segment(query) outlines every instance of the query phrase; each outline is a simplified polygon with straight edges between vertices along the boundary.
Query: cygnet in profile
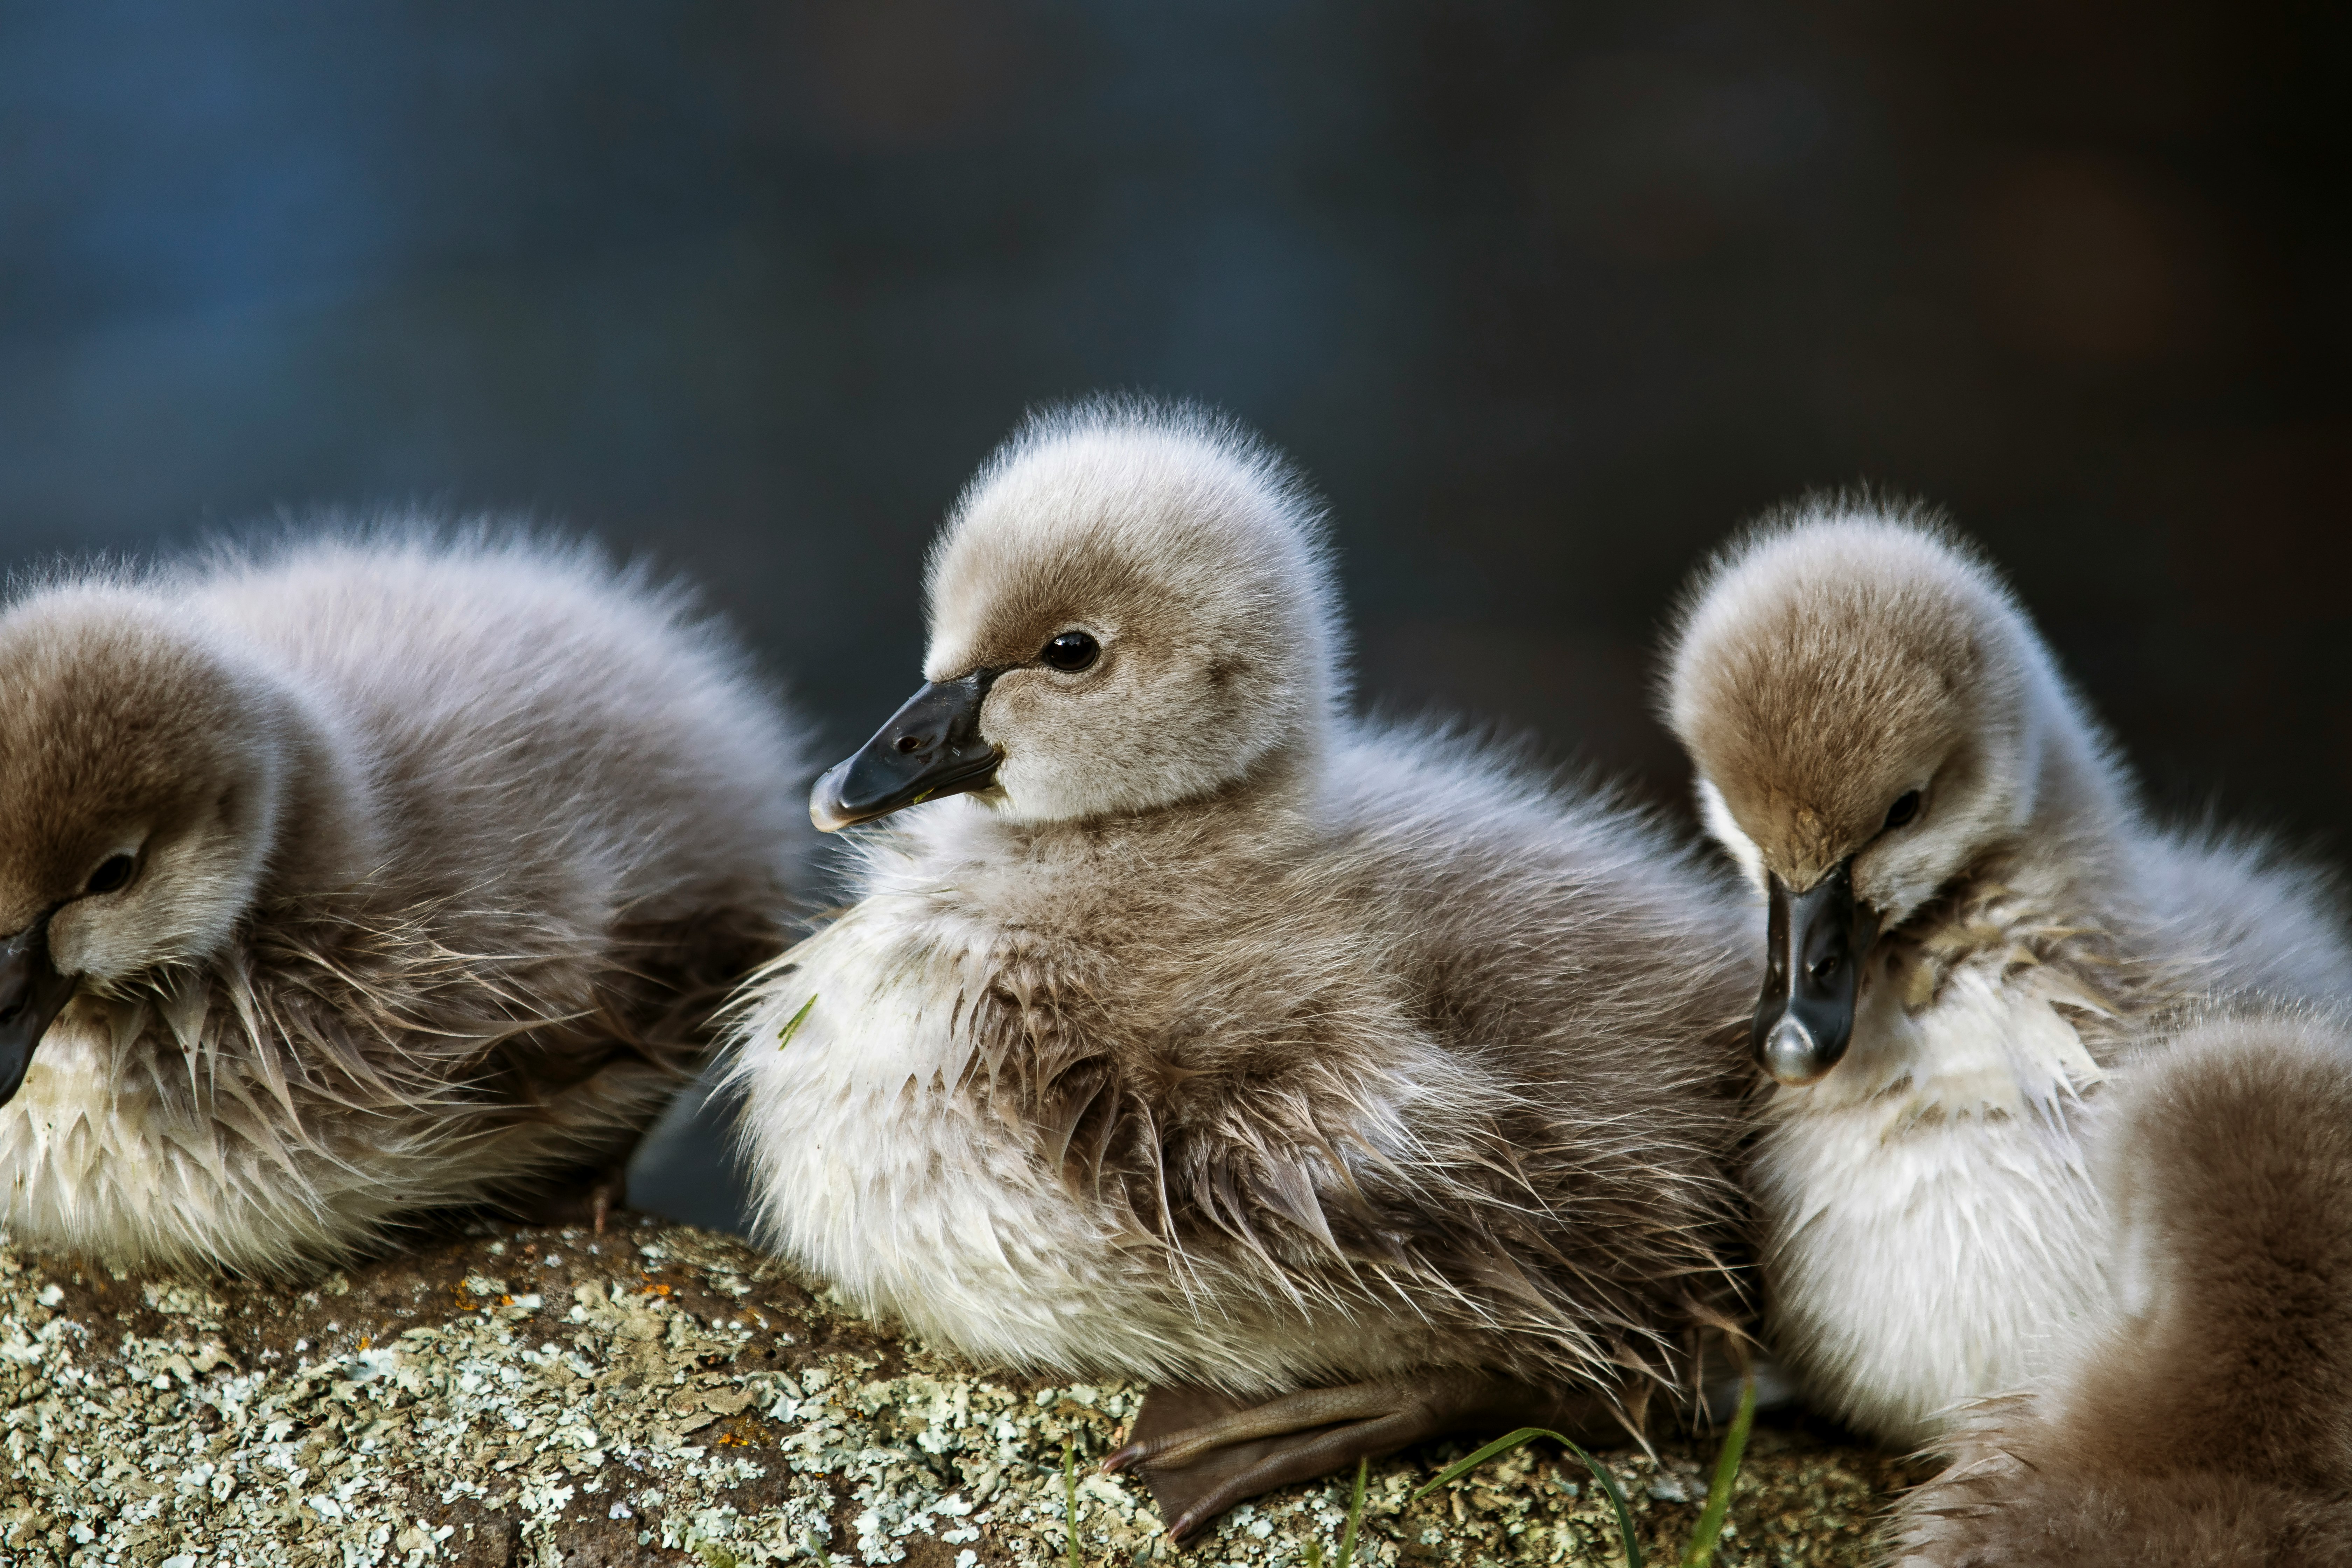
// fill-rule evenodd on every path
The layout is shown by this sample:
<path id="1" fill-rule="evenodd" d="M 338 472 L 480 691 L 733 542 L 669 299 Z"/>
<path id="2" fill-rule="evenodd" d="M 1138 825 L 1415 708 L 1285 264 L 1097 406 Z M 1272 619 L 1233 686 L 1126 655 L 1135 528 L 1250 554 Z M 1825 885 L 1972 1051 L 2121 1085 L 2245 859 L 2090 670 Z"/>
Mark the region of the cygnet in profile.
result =
<path id="1" fill-rule="evenodd" d="M 2190 1027 L 2162 1054 L 2134 1062 L 2101 1105 L 2093 1163 L 2115 1218 L 2114 1300 L 2068 1342 L 2031 1393 L 1988 1403 L 1958 1428 L 1951 1467 L 1901 1503 L 1895 1529 L 1902 1568 L 2248 1568 L 2352 1565 L 2352 1035 L 2338 1019 L 2293 1015 L 2217 1019 Z"/>
<path id="2" fill-rule="evenodd" d="M 929 559 L 927 683 L 859 752 L 818 782 L 813 815 L 828 830 L 903 813 L 860 842 L 856 905 L 761 978 L 740 1028 L 744 1129 L 765 1238 L 864 1305 L 982 1359 L 1155 1382 L 1132 1445 L 1110 1462 L 1141 1467 L 1180 1536 L 1251 1494 L 1456 1428 L 1538 1422 L 1607 1431 L 1656 1385 L 1688 1386 L 1687 1329 L 1724 1310 L 1751 933 L 1735 902 L 1644 816 L 1549 786 L 1452 735 L 1349 721 L 1337 601 L 1318 510 L 1281 458 L 1229 422 L 1190 408 L 1098 402 L 1036 417 L 986 464 L 955 508 Z"/>
<path id="3" fill-rule="evenodd" d="M 2103 1300 L 2104 1218 L 2083 1146 L 2087 1101 L 2147 1022 L 2199 993 L 2248 990 L 2302 999 L 2342 994 L 2352 967 L 2332 903 L 2318 879 L 2248 838 L 2165 831 L 2141 814 L 2125 769 L 2022 612 L 1989 567 L 1937 525 L 1833 501 L 1769 524 L 1736 545 L 1704 574 L 1682 616 L 1664 689 L 1668 719 L 1695 763 L 1705 820 L 1769 900 L 1767 973 L 1750 1038 L 1772 1079 L 1752 1166 L 1771 1344 L 1830 1412 L 1891 1444 L 1933 1444 L 1955 1403 L 2021 1386 L 2056 1334 Z"/>
<path id="4" fill-rule="evenodd" d="M 795 827 L 793 731 L 733 647 L 680 595 L 554 543 L 398 528 L 131 571 L 65 571 L 18 594 L 0 617 L 0 1222 L 17 1243 L 163 1263 L 272 1272 L 349 1254 L 423 1210 L 491 1202 L 545 1206 L 608 1181 L 641 1130 L 709 1054 L 714 1010 L 734 983 L 781 948 Z"/>

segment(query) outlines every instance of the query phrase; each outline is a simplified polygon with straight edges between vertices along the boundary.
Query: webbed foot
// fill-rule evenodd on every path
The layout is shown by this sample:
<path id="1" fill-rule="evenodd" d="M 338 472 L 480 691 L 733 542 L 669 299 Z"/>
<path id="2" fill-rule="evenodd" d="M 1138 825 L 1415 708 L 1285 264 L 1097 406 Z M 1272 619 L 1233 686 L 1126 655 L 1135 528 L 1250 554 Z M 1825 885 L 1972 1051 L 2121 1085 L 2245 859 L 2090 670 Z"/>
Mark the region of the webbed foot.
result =
<path id="1" fill-rule="evenodd" d="M 1524 1426 L 1546 1426 L 1582 1442 L 1613 1443 L 1627 1432 L 1602 1396 L 1588 1392 L 1545 1390 L 1481 1372 L 1446 1370 L 1293 1394 L 1254 1405 L 1195 1386 L 1152 1388 L 1124 1447 L 1102 1461 L 1106 1473 L 1135 1468 L 1154 1493 L 1171 1539 L 1181 1541 L 1240 1502 L 1286 1484 L 1326 1476 L 1360 1459 L 1382 1458 L 1413 1443 L 1472 1430 L 1496 1434 Z"/>

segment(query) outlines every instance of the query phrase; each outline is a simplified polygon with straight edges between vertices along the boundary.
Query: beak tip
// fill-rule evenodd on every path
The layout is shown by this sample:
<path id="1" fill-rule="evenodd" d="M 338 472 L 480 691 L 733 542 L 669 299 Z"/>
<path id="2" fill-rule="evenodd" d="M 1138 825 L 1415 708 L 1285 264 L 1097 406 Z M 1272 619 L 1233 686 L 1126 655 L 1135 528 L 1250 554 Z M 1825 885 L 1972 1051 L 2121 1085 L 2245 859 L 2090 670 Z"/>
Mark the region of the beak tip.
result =
<path id="1" fill-rule="evenodd" d="M 1811 1033 L 1794 1018 L 1784 1017 L 1769 1031 L 1758 1055 L 1767 1073 L 1780 1084 L 1799 1088 L 1814 1082 L 1823 1077 L 1834 1061 L 1825 1061 Z"/>
<path id="2" fill-rule="evenodd" d="M 841 786 L 842 776 L 849 764 L 844 763 L 830 769 L 818 779 L 812 791 L 809 805 L 811 820 L 818 831 L 830 834 L 853 825 L 858 818 L 847 809 L 842 798 Z"/>

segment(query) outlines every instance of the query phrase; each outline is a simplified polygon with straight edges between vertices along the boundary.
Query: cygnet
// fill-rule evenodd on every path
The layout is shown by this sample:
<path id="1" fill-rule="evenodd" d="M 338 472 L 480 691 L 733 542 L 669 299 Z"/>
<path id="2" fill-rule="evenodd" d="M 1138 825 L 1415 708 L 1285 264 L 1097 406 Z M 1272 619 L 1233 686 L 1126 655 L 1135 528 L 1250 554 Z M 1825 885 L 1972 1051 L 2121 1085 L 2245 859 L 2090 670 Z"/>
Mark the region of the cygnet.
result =
<path id="1" fill-rule="evenodd" d="M 795 841 L 796 732 L 728 638 L 678 592 L 609 568 L 588 551 L 509 534 L 440 535 L 419 523 L 221 553 L 149 570 L 67 569 L 20 592 L 0 615 L 0 1223 L 18 1244 L 254 1273 L 287 1270 L 351 1255 L 423 1211 L 489 1203 L 538 1207 L 603 1201 L 638 1132 L 709 1053 L 713 1015 L 731 986 L 782 949 Z"/>
<path id="2" fill-rule="evenodd" d="M 1281 458 L 1229 422 L 1192 408 L 1106 401 L 1038 416 L 982 467 L 930 554 L 925 686 L 855 755 L 818 781 L 812 813 L 827 830 L 904 813 L 857 841 L 856 903 L 759 980 L 737 1040 L 763 1236 L 864 1306 L 982 1359 L 1160 1384 L 1114 1467 L 1140 1466 L 1180 1537 L 1246 1496 L 1452 1429 L 1534 1422 L 1607 1431 L 1654 1386 L 1689 1387 L 1687 1330 L 1732 1310 L 1733 1160 L 1754 934 L 1737 900 L 1643 815 L 1550 785 L 1449 732 L 1350 721 L 1337 595 L 1318 508 Z"/>
<path id="3" fill-rule="evenodd" d="M 2189 1028 L 2162 1054 L 2134 1062 L 2101 1107 L 2093 1163 L 2116 1218 L 2115 1296 L 2031 1393 L 1988 1403 L 1958 1427 L 1951 1468 L 1903 1500 L 1895 1523 L 1902 1568 L 2248 1568 L 2352 1565 L 2352 1035 L 2339 1019 L 2290 1015 L 2212 1020 Z"/>
<path id="4" fill-rule="evenodd" d="M 1762 1262 L 1771 1346 L 1830 1412 L 1892 1445 L 1933 1444 L 1957 1402 L 2021 1386 L 2055 1337 L 2103 1300 L 2104 1213 L 2083 1150 L 2086 1106 L 2126 1044 L 2186 998 L 2220 990 L 2321 999 L 2343 994 L 2352 963 L 2322 881 L 2247 837 L 2164 830 L 2140 811 L 2124 765 L 1994 572 L 1941 527 L 1866 504 L 1829 501 L 1766 525 L 1729 550 L 1696 584 L 1675 634 L 1664 693 L 1668 719 L 1696 764 L 1703 817 L 1769 900 L 1766 977 L 1750 1038 L 1772 1080 L 1749 1177 L 1763 1228 Z"/>

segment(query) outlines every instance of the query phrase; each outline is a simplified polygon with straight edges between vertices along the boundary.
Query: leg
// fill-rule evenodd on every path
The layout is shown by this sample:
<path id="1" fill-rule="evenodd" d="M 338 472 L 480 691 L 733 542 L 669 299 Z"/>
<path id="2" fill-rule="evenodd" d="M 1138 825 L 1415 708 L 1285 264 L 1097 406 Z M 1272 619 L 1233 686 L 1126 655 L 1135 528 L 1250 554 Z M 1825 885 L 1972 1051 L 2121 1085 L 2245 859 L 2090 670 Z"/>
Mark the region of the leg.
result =
<path id="1" fill-rule="evenodd" d="M 612 1212 L 626 1205 L 626 1166 L 625 1161 L 606 1166 L 583 1169 L 568 1173 L 552 1184 L 515 1205 L 516 1216 L 527 1223 L 551 1226 L 591 1222 L 595 1234 L 602 1235 Z"/>
<path id="2" fill-rule="evenodd" d="M 609 1179 L 596 1183 L 591 1192 L 591 1204 L 593 1235 L 604 1235 L 611 1211 L 617 1204 L 625 1204 L 625 1171 L 616 1169 Z"/>
<path id="3" fill-rule="evenodd" d="M 1103 1462 L 1105 1471 L 1137 1468 L 1154 1494 L 1172 1539 L 1182 1540 L 1237 1503 L 1283 1485 L 1327 1475 L 1361 1458 L 1381 1458 L 1413 1443 L 1469 1430 L 1500 1432 L 1522 1426 L 1548 1426 L 1580 1442 L 1604 1443 L 1625 1436 L 1627 1428 L 1598 1393 L 1548 1391 L 1479 1372 L 1447 1370 L 1331 1388 L 1304 1391 L 1254 1405 L 1209 1391 L 1183 1386 L 1153 1389 L 1126 1446 Z"/>

